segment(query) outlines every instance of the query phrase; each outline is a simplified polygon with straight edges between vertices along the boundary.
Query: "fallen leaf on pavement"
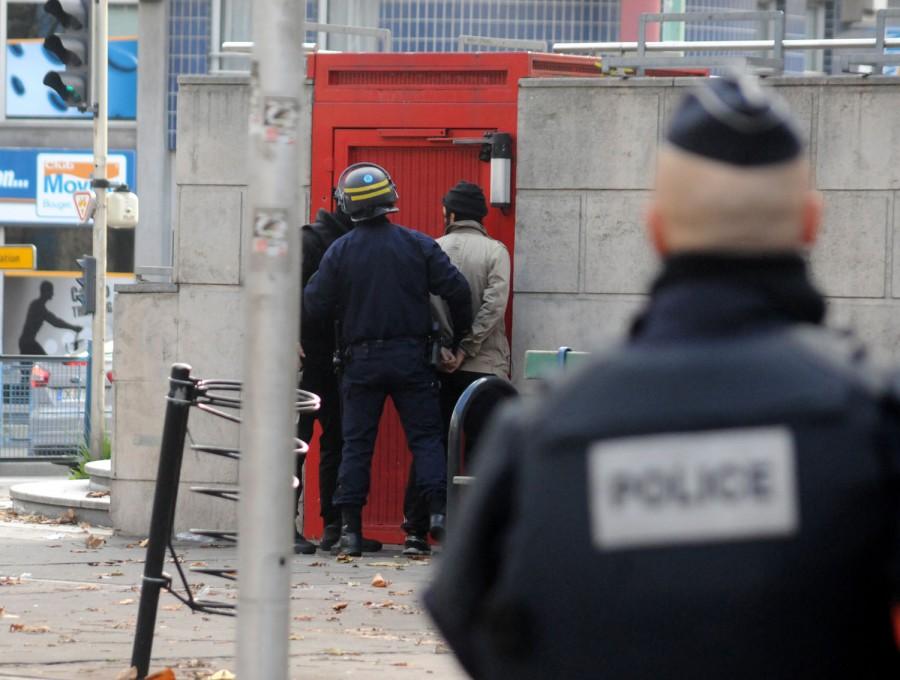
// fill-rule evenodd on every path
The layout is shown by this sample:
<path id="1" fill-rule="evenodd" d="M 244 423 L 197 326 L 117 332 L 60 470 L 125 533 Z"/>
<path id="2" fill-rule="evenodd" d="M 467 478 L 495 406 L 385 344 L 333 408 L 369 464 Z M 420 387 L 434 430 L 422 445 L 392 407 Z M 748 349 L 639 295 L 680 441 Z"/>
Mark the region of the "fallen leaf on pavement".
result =
<path id="1" fill-rule="evenodd" d="M 343 553 L 338 555 L 336 559 L 337 563 L 351 563 L 356 560 L 352 557 Z"/>
<path id="2" fill-rule="evenodd" d="M 73 508 L 69 508 L 61 514 L 58 520 L 58 524 L 76 524 L 76 514 Z"/>
<path id="3" fill-rule="evenodd" d="M 138 676 L 137 668 L 133 667 L 129 669 L 121 672 L 117 675 L 115 680 L 137 680 Z"/>
<path id="4" fill-rule="evenodd" d="M 300 640 L 304 640 L 304 637 L 297 634 L 290 634 L 289 636 L 289 640 L 293 640 L 295 641 Z"/>
<path id="5" fill-rule="evenodd" d="M 18 623 L 12 623 L 9 628 L 9 632 L 38 633 L 49 633 L 51 629 L 47 626 L 34 626 Z"/>
<path id="6" fill-rule="evenodd" d="M 138 544 L 139 547 L 147 547 L 149 544 L 149 538 L 144 538 L 146 539 L 141 540 Z"/>
<path id="7" fill-rule="evenodd" d="M 295 621 L 310 621 L 314 620 L 314 617 L 309 615 L 299 615 L 293 617 L 294 622 Z"/>
<path id="8" fill-rule="evenodd" d="M 405 566 L 403 563 L 383 561 L 378 562 L 370 562 L 366 563 L 366 566 L 374 567 L 391 568 L 403 570 Z"/>
<path id="9" fill-rule="evenodd" d="M 225 669 L 223 669 L 216 672 L 210 676 L 207 680 L 235 680 L 236 676 L 230 671 Z"/>
<path id="10" fill-rule="evenodd" d="M 0 586 L 21 585 L 21 578 L 17 577 L 4 576 L 0 576 Z"/>
<path id="11" fill-rule="evenodd" d="M 165 611 L 178 611 L 182 608 L 182 604 L 171 604 L 169 605 L 165 605 L 161 608 Z"/>
<path id="12" fill-rule="evenodd" d="M 383 609 L 392 608 L 395 603 L 391 600 L 387 599 L 380 603 L 369 602 L 365 602 L 364 605 L 365 606 L 372 609 Z"/>
<path id="13" fill-rule="evenodd" d="M 0 618 L 3 618 L 5 614 L 5 609 L 4 607 L 0 607 Z"/>
<path id="14" fill-rule="evenodd" d="M 85 544 L 88 549 L 97 549 L 104 545 L 106 541 L 103 537 L 96 535 L 92 534 L 88 534 L 85 540 Z"/>
<path id="15" fill-rule="evenodd" d="M 411 590 L 408 590 L 404 591 L 388 591 L 388 594 L 392 596 L 406 596 L 411 594 L 412 592 Z"/>
<path id="16" fill-rule="evenodd" d="M 147 680 L 176 680 L 176 677 L 174 673 L 170 668 L 167 668 L 162 671 L 153 674 L 147 677 Z"/>
<path id="17" fill-rule="evenodd" d="M 58 642 L 63 644 L 70 643 L 76 643 L 77 641 L 76 639 L 68 636 L 62 635 L 58 638 Z"/>
<path id="18" fill-rule="evenodd" d="M 338 648 L 329 648 L 322 651 L 322 653 L 331 656 L 360 656 L 362 652 L 355 652 L 345 651 Z"/>
<path id="19" fill-rule="evenodd" d="M 371 583 L 372 586 L 378 588 L 385 588 L 391 583 L 382 577 L 381 573 L 376 573 L 373 577 Z"/>
<path id="20" fill-rule="evenodd" d="M 99 590 L 99 586 L 91 584 L 85 584 L 76 587 L 76 590 L 81 591 L 94 591 Z"/>
<path id="21" fill-rule="evenodd" d="M 117 602 L 117 604 L 122 605 L 129 605 L 134 603 L 136 601 L 132 598 L 127 598 Z"/>
<path id="22" fill-rule="evenodd" d="M 209 565 L 205 562 L 201 561 L 195 561 L 197 562 L 193 562 L 188 566 L 193 567 L 206 567 Z"/>
<path id="23" fill-rule="evenodd" d="M 347 602 L 338 602 L 333 605 L 332 608 L 335 612 L 340 612 L 347 608 L 349 603 Z"/>
<path id="24" fill-rule="evenodd" d="M 409 664 L 406 662 L 396 662 L 391 664 L 392 666 L 403 667 L 408 667 Z"/>
<path id="25" fill-rule="evenodd" d="M 100 498 L 109 496 L 109 491 L 101 491 L 90 491 L 85 495 L 89 498 Z"/>

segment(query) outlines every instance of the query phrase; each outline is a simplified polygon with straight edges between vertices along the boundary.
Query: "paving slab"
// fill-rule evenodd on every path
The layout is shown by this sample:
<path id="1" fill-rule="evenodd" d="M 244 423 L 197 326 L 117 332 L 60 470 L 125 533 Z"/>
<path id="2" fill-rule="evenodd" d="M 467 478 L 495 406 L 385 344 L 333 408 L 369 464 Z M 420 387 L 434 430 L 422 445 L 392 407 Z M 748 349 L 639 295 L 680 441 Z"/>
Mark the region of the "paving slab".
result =
<path id="1" fill-rule="evenodd" d="M 109 530 L 85 526 L 21 522 L 7 510 L 0 515 L 0 679 L 110 679 L 129 666 L 145 551 L 137 540 L 116 536 Z M 437 678 L 460 679 L 466 677 L 424 614 L 419 599 L 439 556 L 416 562 L 403 557 L 396 547 L 343 564 L 330 555 L 295 556 L 292 566 L 290 654 L 291 677 L 315 680 L 329 678 Z M 153 669 L 173 668 L 178 680 L 205 678 L 222 668 L 233 670 L 236 619 L 193 613 L 170 594 L 162 594 L 154 644 Z M 176 551 L 188 566 L 236 567 L 237 553 L 235 546 L 219 547 L 193 542 L 177 542 Z M 207 599 L 237 601 L 236 584 L 203 575 L 189 575 L 195 594 Z M 376 573 L 391 583 L 381 589 L 372 586 Z M 166 571 L 176 573 L 170 563 Z"/>

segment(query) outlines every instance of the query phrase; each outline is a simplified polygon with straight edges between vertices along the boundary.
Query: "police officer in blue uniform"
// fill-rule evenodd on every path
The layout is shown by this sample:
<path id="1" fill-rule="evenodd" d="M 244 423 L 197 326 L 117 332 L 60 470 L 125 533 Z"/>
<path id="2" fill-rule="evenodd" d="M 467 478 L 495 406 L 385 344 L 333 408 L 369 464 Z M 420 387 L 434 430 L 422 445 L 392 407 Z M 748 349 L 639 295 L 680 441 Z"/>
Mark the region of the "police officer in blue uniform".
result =
<path id="1" fill-rule="evenodd" d="M 780 99 L 746 77 L 704 80 L 678 107 L 658 157 L 656 190 L 647 225 L 664 264 L 646 306 L 625 344 L 593 359 L 591 366 L 554 388 L 546 399 L 506 412 L 483 441 L 471 493 L 449 536 L 437 578 L 426 595 L 427 607 L 465 668 L 476 678 L 725 678 L 732 679 L 900 678 L 900 659 L 891 623 L 900 592 L 898 520 L 900 493 L 900 418 L 896 374 L 874 369 L 857 343 L 822 327 L 825 301 L 809 280 L 804 252 L 815 241 L 821 201 L 809 185 L 809 169 L 795 125 Z M 534 550 L 552 538 L 557 548 Z"/>
<path id="2" fill-rule="evenodd" d="M 312 320 L 334 317 L 340 321 L 343 366 L 341 379 L 343 448 L 334 503 L 341 508 L 342 523 L 340 540 L 333 550 L 356 556 L 363 552 L 361 514 L 369 493 L 371 461 L 384 402 L 389 395 L 399 414 L 416 466 L 418 487 L 429 503 L 431 537 L 439 540 L 443 537 L 446 496 L 446 478 L 438 387 L 429 339 L 431 328 L 430 293 L 446 299 L 452 316 L 456 347 L 472 325 L 469 284 L 431 237 L 387 221 L 386 214 L 397 212 L 398 193 L 387 171 L 373 163 L 357 163 L 346 168 L 339 179 L 335 197 L 341 209 L 349 215 L 357 227 L 331 244 L 304 293 L 305 314 Z"/>

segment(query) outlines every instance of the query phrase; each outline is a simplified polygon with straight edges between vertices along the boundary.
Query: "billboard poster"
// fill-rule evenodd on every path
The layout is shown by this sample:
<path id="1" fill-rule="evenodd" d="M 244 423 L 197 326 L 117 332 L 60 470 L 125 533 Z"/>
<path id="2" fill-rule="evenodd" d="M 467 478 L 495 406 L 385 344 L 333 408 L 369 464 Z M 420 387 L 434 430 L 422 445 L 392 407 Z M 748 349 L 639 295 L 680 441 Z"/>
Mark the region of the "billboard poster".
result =
<path id="1" fill-rule="evenodd" d="M 43 84 L 43 78 L 48 71 L 61 69 L 59 62 L 43 48 L 43 39 L 26 39 L 7 40 L 6 71 L 6 116 L 10 118 L 91 118 L 91 114 L 67 107 L 55 92 Z M 137 73 L 137 40 L 133 38 L 111 38 L 109 42 L 108 95 L 110 120 L 123 119 L 132 120 L 136 118 Z"/>
<path id="2" fill-rule="evenodd" d="M 3 354 L 20 354 L 19 340 L 24 329 L 29 306 L 32 302 L 41 298 L 41 285 L 49 282 L 52 287 L 52 297 L 44 302 L 45 308 L 57 318 L 70 324 L 83 327 L 78 334 L 71 330 L 56 327 L 45 321 L 38 330 L 35 340 L 48 355 L 59 355 L 74 354 L 84 350 L 86 341 L 92 337 L 92 316 L 81 316 L 77 314 L 78 305 L 73 298 L 78 288 L 75 277 L 55 277 L 15 276 L 7 274 L 4 278 L 3 293 Z M 110 278 L 106 282 L 107 318 L 106 339 L 112 338 L 115 293 L 114 289 L 116 285 L 132 283 L 134 278 Z"/>
<path id="3" fill-rule="evenodd" d="M 90 152 L 52 149 L 26 149 L 0 148 L 0 223 L 11 225 L 44 224 L 65 225 L 81 225 L 74 198 L 76 193 L 90 190 L 90 182 L 93 169 L 93 157 Z M 135 190 L 135 153 L 129 150 L 109 152 L 108 161 L 108 175 L 111 182 L 126 183 Z"/>

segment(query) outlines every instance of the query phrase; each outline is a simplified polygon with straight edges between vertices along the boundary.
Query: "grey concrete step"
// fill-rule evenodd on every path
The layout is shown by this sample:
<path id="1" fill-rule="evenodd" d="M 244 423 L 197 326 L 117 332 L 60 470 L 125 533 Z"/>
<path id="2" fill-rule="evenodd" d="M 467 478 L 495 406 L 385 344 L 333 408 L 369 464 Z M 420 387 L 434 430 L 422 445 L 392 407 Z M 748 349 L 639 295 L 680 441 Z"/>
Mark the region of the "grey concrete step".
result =
<path id="1" fill-rule="evenodd" d="M 99 493 L 90 487 L 90 480 L 53 480 L 18 484 L 10 487 L 10 495 L 13 507 L 16 511 L 25 514 L 38 514 L 50 517 L 58 517 L 71 508 L 75 513 L 76 521 L 99 526 L 111 526 L 109 511 L 110 499 L 108 493 L 103 496 L 90 496 L 89 493 Z"/>
<path id="2" fill-rule="evenodd" d="M 109 491 L 110 487 L 110 481 L 112 476 L 111 469 L 111 460 L 99 460 L 90 462 L 85 465 L 85 470 L 90 476 L 90 489 L 96 491 Z"/>

